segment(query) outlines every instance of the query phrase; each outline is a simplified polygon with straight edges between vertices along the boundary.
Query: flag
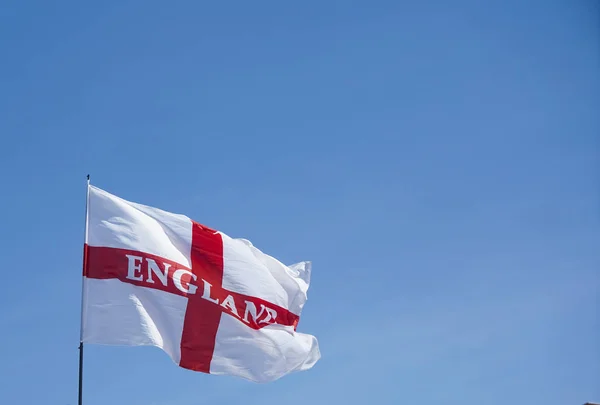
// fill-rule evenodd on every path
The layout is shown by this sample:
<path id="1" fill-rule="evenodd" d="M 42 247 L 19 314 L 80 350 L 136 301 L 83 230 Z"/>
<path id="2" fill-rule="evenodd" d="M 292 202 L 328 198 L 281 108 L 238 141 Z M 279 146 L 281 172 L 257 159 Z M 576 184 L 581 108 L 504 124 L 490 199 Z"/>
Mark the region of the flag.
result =
<path id="1" fill-rule="evenodd" d="M 296 331 L 309 286 L 311 268 L 310 261 L 287 265 L 264 253 L 246 239 L 235 239 L 192 220 L 186 216 L 128 201 L 88 184 L 82 304 L 82 342 L 92 344 L 136 346 L 149 345 L 161 348 L 180 367 L 209 374 L 238 376 L 256 382 L 271 382 L 291 372 L 310 369 L 319 359 L 320 353 L 316 337 Z"/>

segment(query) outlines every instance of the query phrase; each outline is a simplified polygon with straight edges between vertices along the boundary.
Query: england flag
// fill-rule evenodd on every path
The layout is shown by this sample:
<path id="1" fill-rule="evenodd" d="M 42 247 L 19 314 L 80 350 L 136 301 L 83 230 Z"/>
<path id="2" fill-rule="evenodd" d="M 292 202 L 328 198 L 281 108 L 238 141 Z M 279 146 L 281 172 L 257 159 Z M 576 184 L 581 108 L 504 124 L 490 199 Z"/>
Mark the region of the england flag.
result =
<path id="1" fill-rule="evenodd" d="M 291 372 L 310 369 L 321 357 L 316 337 L 296 331 L 309 286 L 311 269 L 309 261 L 285 265 L 255 247 L 247 240 L 233 238 L 195 222 L 187 217 L 125 200 L 88 184 L 82 311 L 82 342 L 93 344 L 139 346 L 150 345 L 162 348 L 179 367 L 206 373 L 237 376 L 256 382 L 271 382 Z"/>

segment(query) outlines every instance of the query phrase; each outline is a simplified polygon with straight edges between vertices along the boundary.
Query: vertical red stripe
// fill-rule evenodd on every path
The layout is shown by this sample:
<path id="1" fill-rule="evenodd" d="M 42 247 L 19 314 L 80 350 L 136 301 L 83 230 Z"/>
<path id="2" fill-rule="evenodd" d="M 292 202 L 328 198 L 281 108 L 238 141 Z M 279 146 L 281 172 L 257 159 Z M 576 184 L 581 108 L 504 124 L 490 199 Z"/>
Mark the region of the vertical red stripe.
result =
<path id="1" fill-rule="evenodd" d="M 181 342 L 181 355 L 180 366 L 191 370 L 209 373 L 215 345 L 216 336 L 222 312 L 219 306 L 202 298 L 203 291 L 199 289 L 196 294 L 188 296 L 188 300 Z M 198 280 L 203 279 L 210 283 L 215 291 L 221 289 L 223 274 L 223 243 L 220 234 L 197 223 L 193 223 L 191 257 L 192 273 L 197 276 Z M 203 283 L 199 283 L 201 288 Z"/>

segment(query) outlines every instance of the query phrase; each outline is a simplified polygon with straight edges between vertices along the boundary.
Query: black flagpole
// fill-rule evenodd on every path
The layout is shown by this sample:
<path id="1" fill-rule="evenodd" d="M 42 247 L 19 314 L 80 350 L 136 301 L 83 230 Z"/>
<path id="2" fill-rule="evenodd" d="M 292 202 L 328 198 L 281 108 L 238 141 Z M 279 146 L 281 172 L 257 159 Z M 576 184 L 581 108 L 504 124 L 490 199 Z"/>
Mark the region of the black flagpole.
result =
<path id="1" fill-rule="evenodd" d="M 84 351 L 83 338 L 83 329 L 84 313 L 85 295 L 84 290 L 85 282 L 84 278 L 85 274 L 87 257 L 87 247 L 86 247 L 88 236 L 88 232 L 87 228 L 88 222 L 89 189 L 90 181 L 90 176 L 88 173 L 87 178 L 86 203 L 85 216 L 84 239 L 83 267 L 82 276 L 82 284 L 81 307 L 80 339 L 79 348 L 79 371 L 78 394 L 78 405 L 82 405 L 83 383 L 83 355 Z"/>
<path id="2" fill-rule="evenodd" d="M 82 387 L 83 379 L 82 381 L 83 373 L 83 342 L 80 341 L 79 348 L 79 379 L 78 400 L 78 405 L 82 405 Z"/>

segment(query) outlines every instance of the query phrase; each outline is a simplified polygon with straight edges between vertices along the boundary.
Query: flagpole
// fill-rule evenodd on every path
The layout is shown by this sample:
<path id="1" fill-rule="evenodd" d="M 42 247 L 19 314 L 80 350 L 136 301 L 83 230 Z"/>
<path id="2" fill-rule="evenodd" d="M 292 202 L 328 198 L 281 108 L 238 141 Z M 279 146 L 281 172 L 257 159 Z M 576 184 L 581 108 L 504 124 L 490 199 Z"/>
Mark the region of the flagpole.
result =
<path id="1" fill-rule="evenodd" d="M 82 279 L 81 302 L 80 336 L 79 349 L 79 370 L 78 393 L 78 405 L 82 405 L 83 371 L 83 352 L 84 354 L 83 335 L 84 307 L 85 301 L 85 278 L 84 278 L 86 270 L 87 254 L 88 230 L 88 221 L 89 199 L 90 176 L 88 173 L 87 177 L 86 200 L 84 235 L 84 245 Z"/>

